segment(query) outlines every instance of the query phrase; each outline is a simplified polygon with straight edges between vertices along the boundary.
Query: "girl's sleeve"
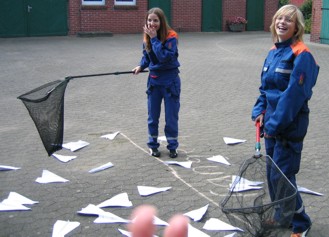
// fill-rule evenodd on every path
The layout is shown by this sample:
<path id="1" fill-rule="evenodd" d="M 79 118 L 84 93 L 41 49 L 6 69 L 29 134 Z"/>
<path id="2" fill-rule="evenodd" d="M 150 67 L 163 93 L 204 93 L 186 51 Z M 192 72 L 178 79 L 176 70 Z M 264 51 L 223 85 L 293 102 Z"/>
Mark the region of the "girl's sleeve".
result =
<path id="1" fill-rule="evenodd" d="M 263 88 L 263 81 L 259 89 L 260 94 L 253 108 L 252 113 L 252 117 L 251 115 L 252 120 L 255 120 L 259 115 L 263 113 L 264 115 L 267 105 L 266 95 Z M 264 73 L 262 73 L 261 78 L 263 74 Z M 264 64 L 265 66 L 265 63 Z M 264 66 L 263 67 L 264 69 Z"/>
<path id="2" fill-rule="evenodd" d="M 141 66 L 142 70 L 143 70 L 149 66 L 150 62 L 149 56 L 146 51 L 145 48 L 144 43 L 143 45 L 143 55 L 139 65 Z"/>
<path id="3" fill-rule="evenodd" d="M 160 63 L 163 63 L 171 60 L 177 53 L 177 39 L 174 37 L 168 38 L 164 44 L 162 44 L 160 40 L 156 37 L 155 37 L 151 39 L 152 49 L 157 58 Z"/>
<path id="4" fill-rule="evenodd" d="M 319 70 L 319 68 L 310 52 L 305 51 L 295 57 L 294 66 L 292 71 L 287 89 L 282 93 L 279 100 L 276 108 L 276 112 L 272 115 L 268 121 L 265 126 L 267 134 L 271 136 L 275 136 L 288 127 L 293 121 L 300 111 L 305 102 L 311 99 L 312 93 L 312 89 L 316 82 Z"/>

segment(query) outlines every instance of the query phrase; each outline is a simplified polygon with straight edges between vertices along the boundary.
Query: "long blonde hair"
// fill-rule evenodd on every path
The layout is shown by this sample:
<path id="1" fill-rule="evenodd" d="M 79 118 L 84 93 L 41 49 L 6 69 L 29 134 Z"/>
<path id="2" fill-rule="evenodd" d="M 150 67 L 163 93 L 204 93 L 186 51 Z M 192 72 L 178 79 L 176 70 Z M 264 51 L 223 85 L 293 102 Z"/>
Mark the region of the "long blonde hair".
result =
<path id="1" fill-rule="evenodd" d="M 157 15 L 160 21 L 160 27 L 157 33 L 157 36 L 162 43 L 164 43 L 171 28 L 168 23 L 165 15 L 161 8 L 151 8 L 147 13 L 145 20 L 147 25 L 148 17 L 151 14 L 153 14 Z M 148 51 L 152 50 L 151 49 L 150 36 L 145 33 L 144 32 L 144 37 L 145 49 Z"/>
<path id="2" fill-rule="evenodd" d="M 290 4 L 282 6 L 278 11 L 277 11 L 273 17 L 272 22 L 270 26 L 270 30 L 272 34 L 272 38 L 274 43 L 278 42 L 278 36 L 275 29 L 275 22 L 278 17 L 283 16 L 287 16 L 294 20 L 296 20 L 296 31 L 294 34 L 293 39 L 295 42 L 299 41 L 303 41 L 304 30 L 305 26 L 303 14 L 297 6 Z"/>

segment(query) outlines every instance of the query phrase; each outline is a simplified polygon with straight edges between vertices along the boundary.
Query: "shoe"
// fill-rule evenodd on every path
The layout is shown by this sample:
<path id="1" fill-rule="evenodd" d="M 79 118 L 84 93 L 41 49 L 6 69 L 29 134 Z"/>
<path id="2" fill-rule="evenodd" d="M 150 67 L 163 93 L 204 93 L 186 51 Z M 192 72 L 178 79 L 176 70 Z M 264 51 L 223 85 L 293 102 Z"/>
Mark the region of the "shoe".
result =
<path id="1" fill-rule="evenodd" d="M 174 149 L 173 149 L 169 151 L 169 157 L 172 158 L 176 158 L 178 155 L 176 150 Z"/>
<path id="2" fill-rule="evenodd" d="M 150 155 L 156 157 L 160 157 L 161 154 L 157 148 L 151 148 L 150 151 Z"/>
<path id="3" fill-rule="evenodd" d="M 292 233 L 290 237 L 306 237 L 310 229 L 309 227 L 308 229 L 301 233 Z"/>

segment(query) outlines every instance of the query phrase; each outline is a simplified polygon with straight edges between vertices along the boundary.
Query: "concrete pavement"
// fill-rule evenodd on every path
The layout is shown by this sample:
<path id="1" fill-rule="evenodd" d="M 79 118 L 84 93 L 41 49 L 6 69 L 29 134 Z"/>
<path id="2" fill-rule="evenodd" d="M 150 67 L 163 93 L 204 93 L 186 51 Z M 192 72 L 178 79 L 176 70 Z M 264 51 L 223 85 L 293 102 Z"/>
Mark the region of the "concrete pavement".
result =
<path id="1" fill-rule="evenodd" d="M 191 170 L 177 166 L 167 166 L 162 162 L 170 159 L 163 143 L 161 147 L 162 156 L 158 159 L 149 156 L 146 144 L 147 135 L 146 116 L 146 74 L 96 77 L 75 79 L 69 82 L 65 96 L 65 123 L 64 142 L 83 140 L 89 142 L 89 146 L 73 153 L 79 157 L 67 163 L 63 163 L 47 155 L 34 125 L 25 107 L 16 97 L 43 84 L 70 76 L 130 70 L 138 64 L 141 56 L 141 35 L 115 35 L 111 37 L 82 38 L 76 37 L 51 37 L 0 39 L 0 103 L 1 165 L 19 166 L 21 170 L 0 172 L 0 201 L 6 198 L 12 190 L 40 203 L 31 206 L 31 211 L 0 212 L 0 237 L 51 236 L 53 224 L 58 220 L 78 221 L 82 224 L 67 236 L 122 236 L 117 229 L 126 229 L 125 224 L 93 224 L 95 217 L 77 215 L 78 211 L 90 204 L 97 204 L 125 191 L 135 207 L 144 203 L 155 205 L 158 209 L 158 217 L 166 221 L 175 213 L 184 213 L 209 204 L 209 210 L 200 222 L 190 222 L 193 226 L 212 236 L 224 236 L 233 232 L 206 231 L 201 228 L 210 217 L 228 221 L 220 209 L 220 203 L 226 194 L 231 175 L 235 175 L 244 159 L 248 158 L 254 153 L 254 126 L 250 119 L 250 112 L 257 96 L 262 64 L 272 43 L 269 32 L 245 32 L 237 33 L 223 32 L 218 33 L 181 33 L 179 43 L 182 85 L 180 123 L 180 144 L 178 161 L 193 161 Z M 329 232 L 329 189 L 328 159 L 329 109 L 328 104 L 329 46 L 311 43 L 305 39 L 321 69 L 310 105 L 311 110 L 309 131 L 304 144 L 303 158 L 298 179 L 299 185 L 324 194 L 320 196 L 302 194 L 306 209 L 313 221 L 309 237 L 327 237 Z M 35 182 L 44 169 L 68 179 L 68 183 L 40 184 Z M 169 191 L 142 198 L 136 189 L 140 185 L 173 188 Z M 232 166 L 218 165 L 205 159 L 215 155 L 226 156 Z M 104 208 L 123 218 L 128 218 L 133 208 Z M 91 175 L 88 170 L 111 161 L 115 167 Z M 227 146 L 223 141 L 224 136 L 248 140 L 235 146 Z M 122 132 L 113 141 L 101 139 L 101 135 L 118 131 Z M 164 120 L 162 115 L 159 132 L 163 135 Z M 57 154 L 72 155 L 68 150 L 60 150 Z M 289 230 L 279 236 L 289 236 Z M 159 227 L 159 236 L 163 228 Z"/>

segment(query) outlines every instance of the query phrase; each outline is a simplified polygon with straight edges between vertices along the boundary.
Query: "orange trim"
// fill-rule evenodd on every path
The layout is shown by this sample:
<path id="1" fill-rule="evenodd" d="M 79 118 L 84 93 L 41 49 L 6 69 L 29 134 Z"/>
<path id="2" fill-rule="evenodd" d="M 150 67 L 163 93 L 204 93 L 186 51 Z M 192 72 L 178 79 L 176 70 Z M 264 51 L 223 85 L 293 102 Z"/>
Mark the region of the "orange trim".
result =
<path id="1" fill-rule="evenodd" d="M 296 43 L 292 45 L 291 44 L 291 48 L 295 56 L 297 56 L 303 52 L 310 52 L 309 48 L 301 41 L 300 41 Z"/>
<path id="2" fill-rule="evenodd" d="M 167 35 L 167 39 L 170 38 L 174 38 L 178 39 L 178 34 L 173 30 L 169 30 Z"/>

